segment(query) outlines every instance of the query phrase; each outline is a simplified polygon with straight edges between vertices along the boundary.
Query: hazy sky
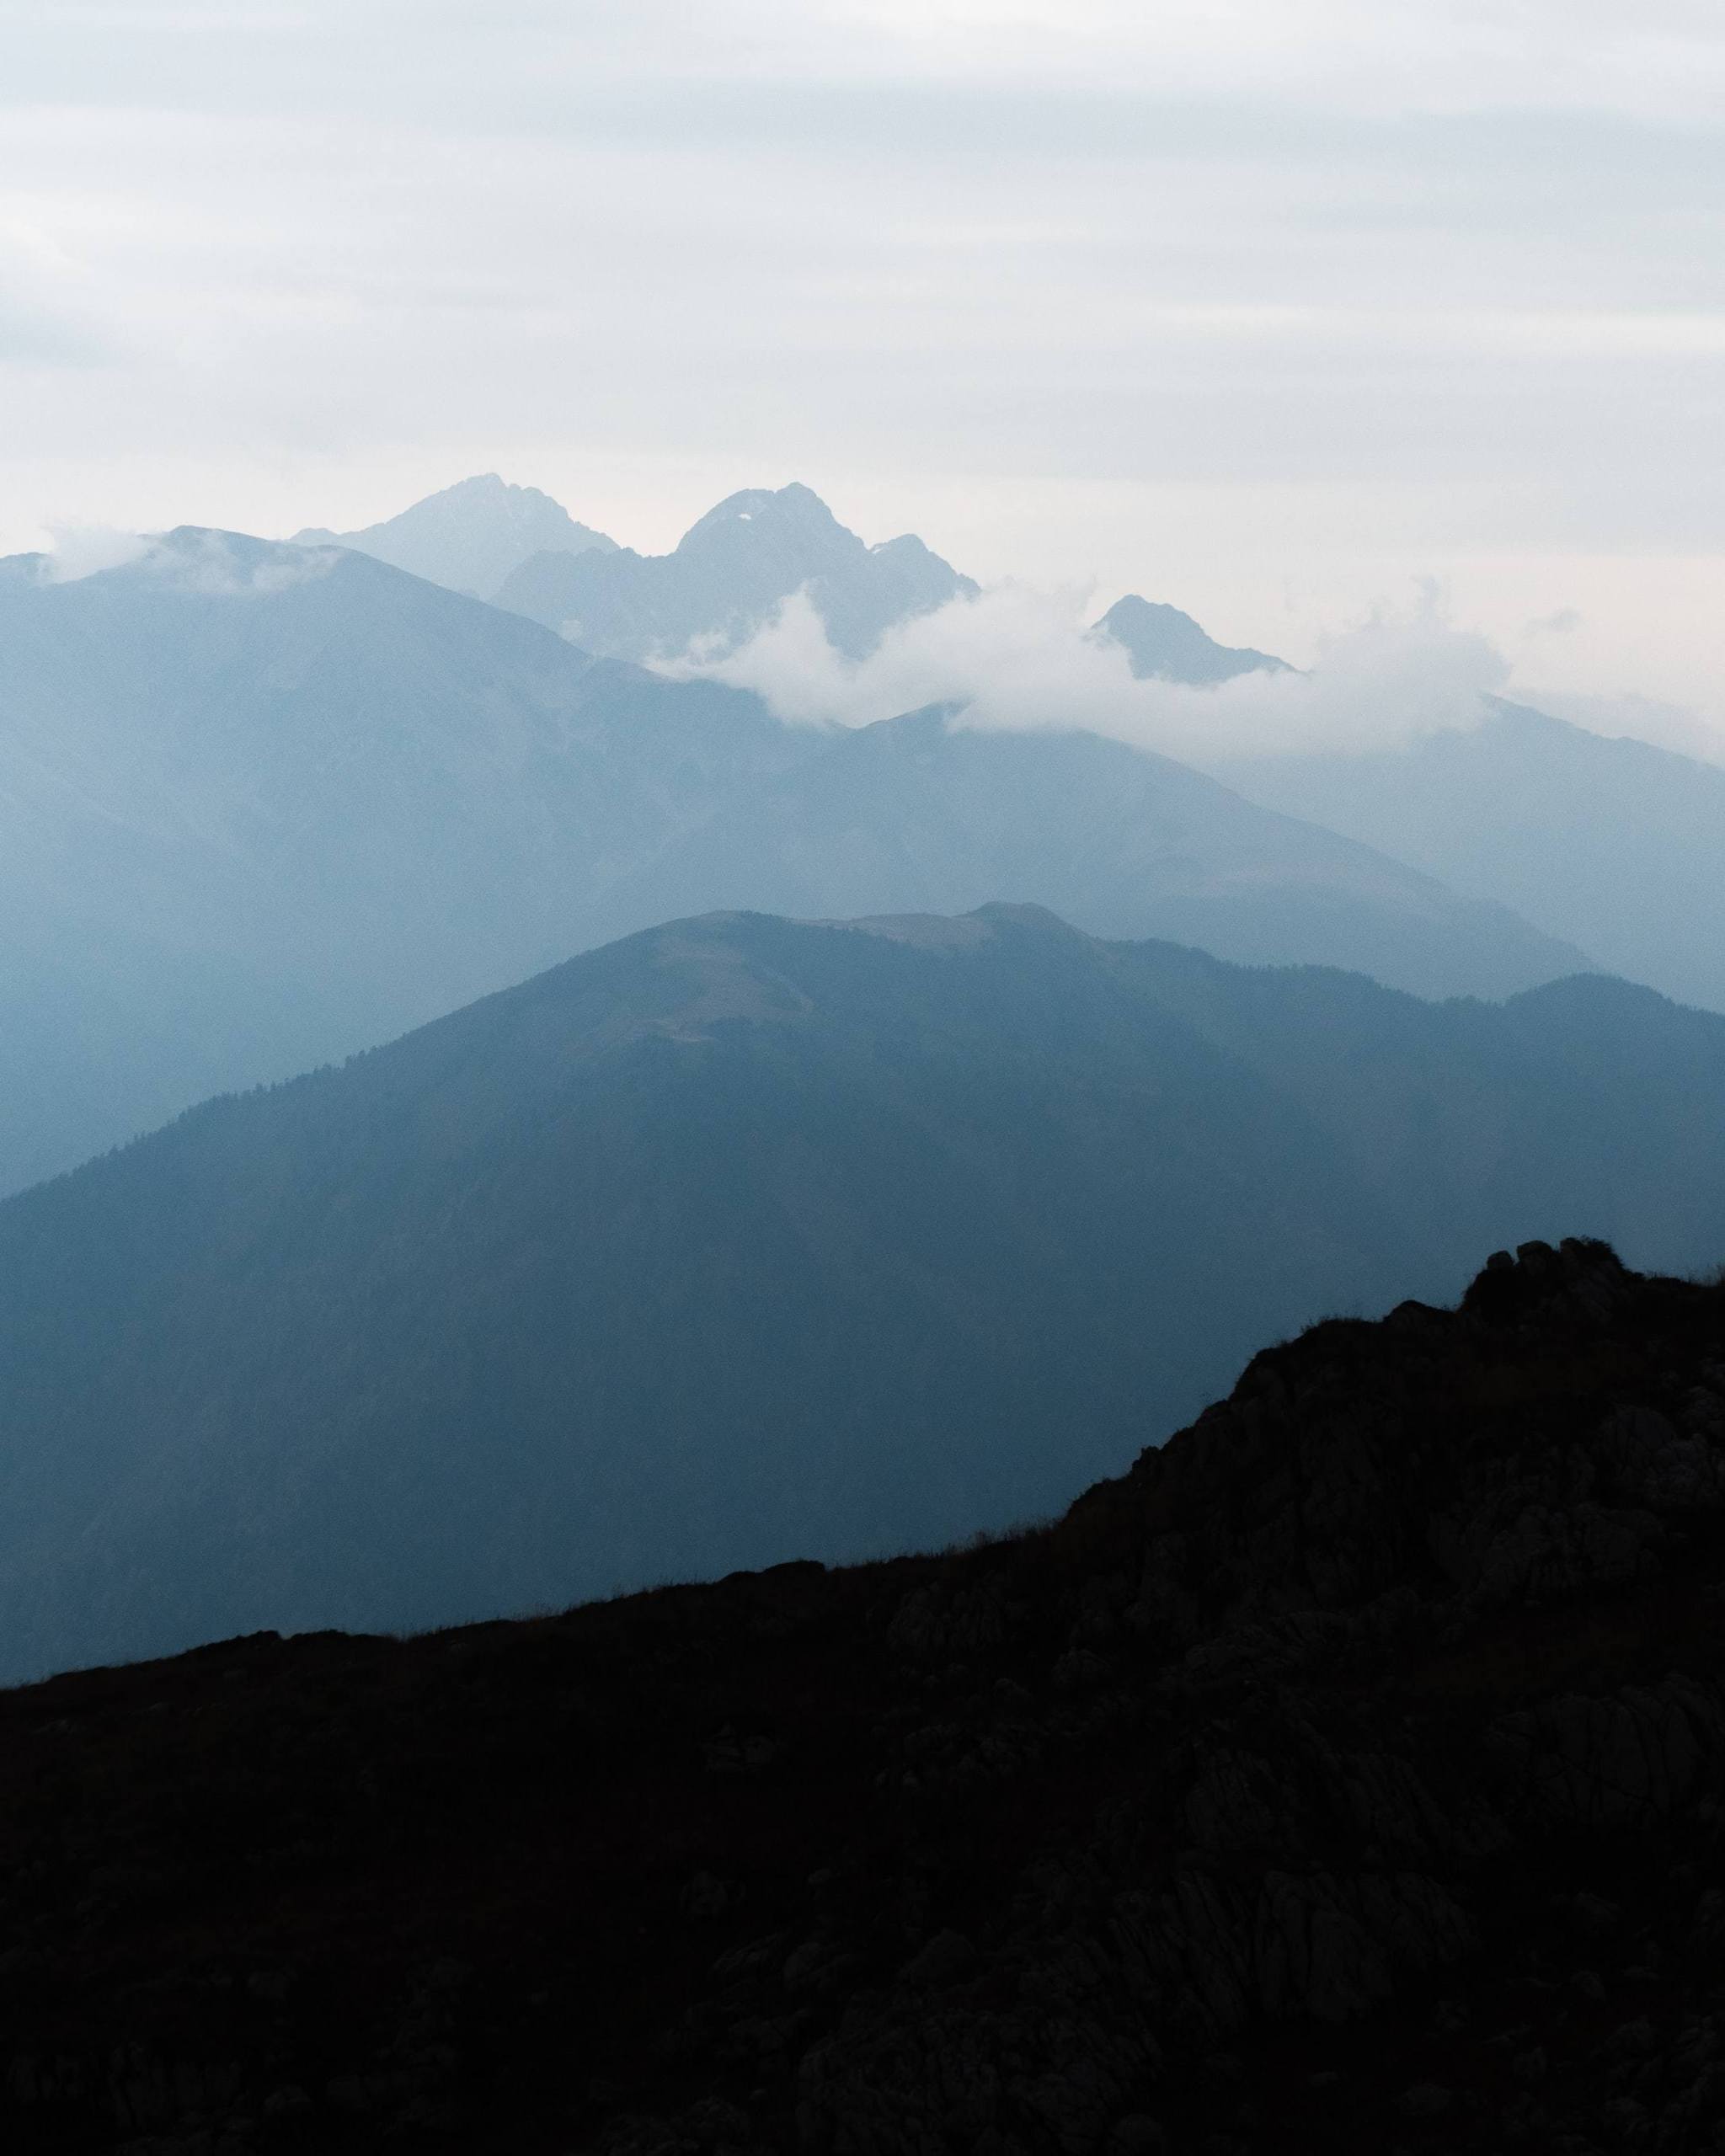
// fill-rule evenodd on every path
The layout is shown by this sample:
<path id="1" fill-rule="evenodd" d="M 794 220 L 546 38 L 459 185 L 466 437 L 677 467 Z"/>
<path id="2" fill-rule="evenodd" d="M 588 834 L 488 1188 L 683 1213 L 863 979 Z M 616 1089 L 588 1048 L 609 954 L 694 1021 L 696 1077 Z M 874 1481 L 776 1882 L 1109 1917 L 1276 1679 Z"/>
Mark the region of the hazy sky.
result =
<path id="1" fill-rule="evenodd" d="M 1232 5 L 1105 0 L 0 0 L 0 547 L 35 544 L 51 524 L 217 522 L 264 531 L 364 521 L 476 469 L 538 483 L 624 541 L 657 548 L 732 487 L 805 478 L 871 539 L 911 526 L 971 573 L 1140 590 L 1192 607 L 1218 635 L 1306 655 L 1320 632 L 1435 576 L 1457 619 L 1489 632 L 1529 685 L 1673 698 L 1724 721 L 1725 12 L 1716 0 L 1235 0 Z"/>

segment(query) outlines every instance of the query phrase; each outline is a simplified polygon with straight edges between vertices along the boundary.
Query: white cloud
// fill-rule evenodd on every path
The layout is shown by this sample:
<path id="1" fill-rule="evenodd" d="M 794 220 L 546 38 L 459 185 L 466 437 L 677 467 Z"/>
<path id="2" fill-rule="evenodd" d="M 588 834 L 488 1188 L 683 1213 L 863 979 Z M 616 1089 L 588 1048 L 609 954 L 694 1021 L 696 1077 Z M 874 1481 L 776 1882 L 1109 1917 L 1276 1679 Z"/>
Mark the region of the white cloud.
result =
<path id="1" fill-rule="evenodd" d="M 1211 688 L 1134 678 L 1123 649 L 1087 633 L 1087 595 L 1001 584 L 894 627 L 871 656 L 855 663 L 834 651 L 809 600 L 799 593 L 743 648 L 720 657 L 694 651 L 667 670 L 708 675 L 759 691 L 782 718 L 815 725 L 858 725 L 937 702 L 957 707 L 954 724 L 991 730 L 1089 730 L 1178 758 L 1235 757 L 1311 750 L 1397 745 L 1431 732 L 1477 725 L 1485 715 L 1484 696 L 1503 687 L 1509 669 L 1488 639 L 1452 626 L 1430 589 L 1407 609 L 1381 608 L 1356 626 L 1324 639 L 1309 672 L 1251 673 Z"/>
<path id="2" fill-rule="evenodd" d="M 50 542 L 46 574 L 55 583 L 70 583 L 140 558 L 148 552 L 151 542 L 147 537 L 107 526 L 66 525 L 49 526 Z"/>
<path id="3" fill-rule="evenodd" d="M 216 531 L 181 531 L 150 542 L 142 558 L 142 567 L 155 582 L 201 597 L 258 597 L 272 595 L 327 576 L 344 558 L 344 550 L 336 547 L 263 546 Z"/>
<path id="4" fill-rule="evenodd" d="M 1199 607 L 1233 638 L 1309 651 L 1311 620 L 1359 609 L 1406 568 L 1434 564 L 1505 641 L 1586 589 L 1588 625 L 1564 662 L 1599 686 L 1705 700 L 1717 658 L 1650 570 L 1601 607 L 1569 558 L 1685 561 L 1713 579 L 1725 546 L 1717 366 L 1725 342 L 1725 262 L 1712 230 L 1725 33 L 1717 0 L 1434 0 L 1421 8 L 1317 0 L 638 0 L 628 7 L 494 0 L 0 0 L 0 337 L 8 453 L 0 549 L 54 517 L 162 528 L 189 519 L 261 531 L 362 526 L 471 471 L 507 468 L 629 543 L 660 547 L 730 488 L 803 477 L 879 532 L 913 527 L 973 574 L 1119 580 Z M 1297 619 L 1275 607 L 1284 575 L 1322 596 Z M 1489 579 L 1519 587 L 1513 620 L 1475 594 Z"/>
<path id="5" fill-rule="evenodd" d="M 109 570 L 136 564 L 139 573 L 160 585 L 200 596 L 234 597 L 267 596 L 326 576 L 343 558 L 343 549 L 331 546 L 300 547 L 259 542 L 215 530 L 186 529 L 166 535 L 142 535 L 104 525 L 50 525 L 45 574 L 49 582 L 66 584 Z"/>

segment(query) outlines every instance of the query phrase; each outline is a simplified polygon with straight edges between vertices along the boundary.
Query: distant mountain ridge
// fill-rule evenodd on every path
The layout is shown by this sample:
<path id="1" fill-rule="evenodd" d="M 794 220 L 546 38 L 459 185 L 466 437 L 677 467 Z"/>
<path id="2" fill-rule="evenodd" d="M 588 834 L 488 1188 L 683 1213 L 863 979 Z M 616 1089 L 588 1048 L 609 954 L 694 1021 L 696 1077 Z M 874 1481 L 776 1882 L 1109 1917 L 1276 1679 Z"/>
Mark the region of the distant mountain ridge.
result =
<path id="1" fill-rule="evenodd" d="M 812 489 L 794 483 L 777 490 L 749 488 L 727 498 L 695 523 L 669 556 L 644 557 L 627 548 L 601 556 L 540 555 L 526 563 L 496 591 L 496 603 L 540 622 L 595 654 L 643 661 L 679 654 L 693 643 L 733 647 L 760 627 L 792 594 L 805 589 L 835 647 L 848 657 L 862 657 L 893 623 L 976 593 L 977 587 L 910 534 L 872 547 L 841 524 Z"/>
<path id="2" fill-rule="evenodd" d="M 336 544 L 361 552 L 466 595 L 489 600 L 523 562 L 540 554 L 566 555 L 616 550 L 614 540 L 572 519 L 560 504 L 537 488 L 510 484 L 493 473 L 470 478 L 417 502 L 392 518 L 358 531 L 341 532 L 312 527 L 295 534 L 291 543 L 304 546 Z"/>
<path id="3" fill-rule="evenodd" d="M 191 528 L 165 536 L 138 562 L 68 584 L 0 583 L 0 898 L 8 921 L 0 978 L 0 1190 L 59 1171 L 216 1091 L 286 1075 L 365 1047 L 567 956 L 605 875 L 636 863 L 749 776 L 814 745 L 741 692 L 602 665 L 531 624 L 346 550 L 300 548 Z"/>
<path id="4" fill-rule="evenodd" d="M 1160 678 L 1190 686 L 1210 686 L 1251 671 L 1290 671 L 1284 660 L 1250 648 L 1229 648 L 1213 641 L 1192 616 L 1167 604 L 1149 602 L 1134 593 L 1118 600 L 1096 623 L 1092 635 L 1121 645 L 1128 653 L 1133 674 L 1140 678 Z"/>
<path id="5" fill-rule="evenodd" d="M 857 734 L 781 723 L 752 694 L 590 657 L 538 625 L 332 544 L 307 548 L 188 527 L 161 537 L 134 562 L 66 584 L 0 570 L 0 894 L 9 929 L 0 958 L 0 1191 L 61 1170 L 207 1096 L 341 1058 L 605 940 L 679 914 L 741 904 L 809 914 L 963 909 L 1001 896 L 1055 905 L 1093 931 L 1176 937 L 1237 957 L 1352 964 L 1419 992 L 1505 994 L 1588 964 L 1582 953 L 1334 835 L 1271 814 L 1183 766 L 1086 735 L 983 736 L 924 716 Z"/>
<path id="6" fill-rule="evenodd" d="M 1725 1011 L 1725 769 L 1635 739 L 1611 739 L 1505 698 L 1492 698 L 1478 728 L 1431 734 L 1402 749 L 1198 759 L 1226 783 L 1262 804 L 1295 816 L 1319 816 L 1326 825 L 1410 862 L 1457 890 L 1496 899 L 1548 933 L 1582 943 L 1599 962 L 1685 1001 Z"/>
<path id="7" fill-rule="evenodd" d="M 201 1108 L 149 1139 L 0 1206 L 0 1633 L 8 1677 L 259 1628 L 418 1626 L 796 1556 L 832 1558 L 936 1541 L 1047 1512 L 1195 1412 L 1254 1348 L 1320 1313 L 1453 1293 L 1477 1248 L 1568 1224 L 1674 1269 L 1712 1261 L 1725 1242 L 1725 1022 L 1588 976 L 1492 1005 L 1429 1005 L 1326 969 L 1243 970 L 1167 944 L 1100 944 L 1035 909 L 991 907 L 969 917 L 821 926 L 734 915 L 676 923 L 580 958 L 335 1070 Z"/>
<path id="8" fill-rule="evenodd" d="M 1465 900 L 1381 854 L 1350 846 L 1314 825 L 1266 815 L 1176 761 L 1087 733 L 996 733 L 965 728 L 961 713 L 934 707 L 834 734 L 817 755 L 799 759 L 738 795 L 602 897 L 598 916 L 611 934 L 624 934 L 668 915 L 734 907 L 815 918 L 894 910 L 965 911 L 1006 891 L 1049 907 L 1092 934 L 1188 942 L 1244 964 L 1322 963 L 1359 971 L 1423 995 L 1505 995 L 1592 965 L 1580 949 L 1534 936 L 1504 909 Z"/>

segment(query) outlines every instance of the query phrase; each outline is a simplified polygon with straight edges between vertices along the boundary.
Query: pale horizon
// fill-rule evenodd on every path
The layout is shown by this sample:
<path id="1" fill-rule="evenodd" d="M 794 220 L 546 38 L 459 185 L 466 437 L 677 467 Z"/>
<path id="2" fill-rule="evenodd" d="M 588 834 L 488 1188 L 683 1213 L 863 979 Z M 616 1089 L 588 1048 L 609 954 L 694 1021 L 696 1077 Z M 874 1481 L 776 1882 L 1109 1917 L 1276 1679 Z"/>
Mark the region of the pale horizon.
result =
<path id="1" fill-rule="evenodd" d="M 1637 14 L 1541 0 L 1433 6 L 1415 23 L 1343 0 L 1304 8 L 1004 4 L 651 0 L 623 15 L 512 0 L 486 12 L 371 0 L 117 7 L 0 7 L 0 435 L 8 472 L 0 549 L 43 545 L 56 527 L 206 523 L 269 534 L 367 524 L 476 471 L 539 487 L 624 543 L 658 552 L 726 493 L 802 478 L 871 541 L 909 529 L 979 579 L 1145 594 L 1190 611 L 1217 637 L 1307 657 L 1322 638 L 1434 583 L 1457 624 L 1489 637 L 1526 692 L 1653 700 L 1725 728 L 1719 623 L 1725 518 L 1717 492 L 1725 296 L 1714 230 L 1725 39 L 1716 10 L 1664 0 Z"/>

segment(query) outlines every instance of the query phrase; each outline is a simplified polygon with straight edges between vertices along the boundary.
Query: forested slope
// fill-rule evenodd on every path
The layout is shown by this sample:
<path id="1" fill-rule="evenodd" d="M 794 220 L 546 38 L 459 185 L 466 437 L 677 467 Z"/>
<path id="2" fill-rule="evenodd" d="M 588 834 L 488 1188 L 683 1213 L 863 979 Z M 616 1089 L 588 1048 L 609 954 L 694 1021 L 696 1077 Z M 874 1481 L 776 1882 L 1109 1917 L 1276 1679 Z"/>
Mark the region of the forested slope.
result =
<path id="1" fill-rule="evenodd" d="M 831 1560 L 915 1546 L 1051 1512 L 1224 1389 L 1255 1346 L 1328 1310 L 1375 1311 L 1408 1292 L 1453 1294 L 1479 1246 L 1570 1227 L 1614 1236 L 1640 1261 L 1691 1267 L 1725 1248 L 1725 1022 L 1590 977 L 1495 1006 L 1424 1004 L 1339 973 L 1240 969 L 1171 946 L 1099 944 L 1035 910 L 988 909 L 969 918 L 821 926 L 734 915 L 671 925 L 584 957 L 349 1064 L 269 1091 L 216 1101 L 151 1139 L 0 1207 L 0 1634 L 10 1673 L 163 1650 L 251 1626 L 429 1625 L 803 1555 Z"/>

